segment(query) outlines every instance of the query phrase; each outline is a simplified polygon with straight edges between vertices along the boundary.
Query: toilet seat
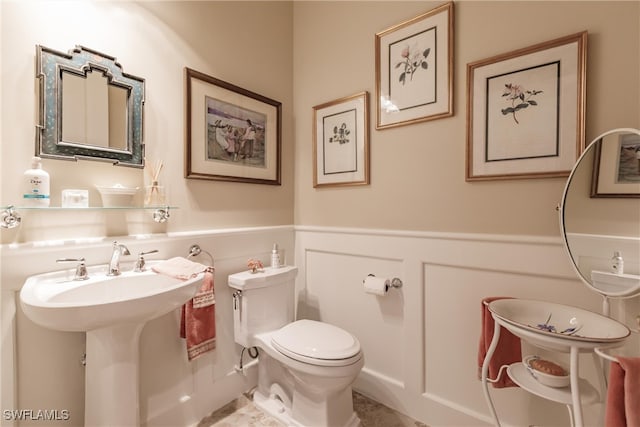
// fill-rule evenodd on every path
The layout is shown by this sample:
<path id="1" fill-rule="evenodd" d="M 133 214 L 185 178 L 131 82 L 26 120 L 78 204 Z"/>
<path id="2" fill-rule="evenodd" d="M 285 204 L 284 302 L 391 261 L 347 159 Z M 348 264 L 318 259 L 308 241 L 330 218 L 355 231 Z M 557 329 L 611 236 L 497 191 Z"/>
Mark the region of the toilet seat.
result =
<path id="1" fill-rule="evenodd" d="M 360 344 L 358 340 L 348 332 L 331 324 L 304 319 L 286 325 L 272 334 L 271 343 L 276 350 L 290 358 L 302 362 L 320 366 L 346 366 L 358 362 L 362 357 Z"/>

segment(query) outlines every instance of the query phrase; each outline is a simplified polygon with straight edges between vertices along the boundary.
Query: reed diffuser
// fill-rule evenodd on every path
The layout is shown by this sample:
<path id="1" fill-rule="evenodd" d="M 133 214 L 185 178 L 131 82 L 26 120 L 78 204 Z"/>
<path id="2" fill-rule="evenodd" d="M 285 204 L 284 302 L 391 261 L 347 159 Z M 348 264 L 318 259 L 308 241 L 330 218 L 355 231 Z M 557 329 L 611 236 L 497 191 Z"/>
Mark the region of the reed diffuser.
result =
<path id="1" fill-rule="evenodd" d="M 150 176 L 151 185 L 146 186 L 145 199 L 145 206 L 157 206 L 166 204 L 165 195 L 165 190 L 164 186 L 159 185 L 159 176 L 163 166 L 163 160 L 159 160 L 149 165 L 147 170 Z"/>

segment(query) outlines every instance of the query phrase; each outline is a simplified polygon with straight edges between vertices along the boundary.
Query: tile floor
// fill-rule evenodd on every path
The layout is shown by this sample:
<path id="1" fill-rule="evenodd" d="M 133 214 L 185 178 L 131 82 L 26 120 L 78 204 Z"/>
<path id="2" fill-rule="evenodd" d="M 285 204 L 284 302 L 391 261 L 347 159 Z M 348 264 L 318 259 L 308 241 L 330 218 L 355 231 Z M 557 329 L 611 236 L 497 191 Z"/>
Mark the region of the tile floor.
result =
<path id="1" fill-rule="evenodd" d="M 285 427 L 282 423 L 260 411 L 253 403 L 248 393 L 233 401 L 201 420 L 197 427 Z M 358 393 L 353 393 L 354 408 L 362 423 L 362 427 L 428 427 L 424 424 L 414 420 Z"/>

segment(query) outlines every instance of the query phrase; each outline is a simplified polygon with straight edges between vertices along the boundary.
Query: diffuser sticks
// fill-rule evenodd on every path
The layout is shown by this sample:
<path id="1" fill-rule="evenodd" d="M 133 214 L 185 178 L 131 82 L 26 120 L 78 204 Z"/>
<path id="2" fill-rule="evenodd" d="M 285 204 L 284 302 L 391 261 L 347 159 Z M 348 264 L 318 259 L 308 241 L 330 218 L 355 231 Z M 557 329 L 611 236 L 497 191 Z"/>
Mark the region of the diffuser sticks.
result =
<path id="1" fill-rule="evenodd" d="M 159 185 L 159 176 L 163 166 L 163 160 L 157 160 L 152 164 L 148 164 L 147 169 L 151 183 L 151 185 L 146 186 L 145 199 L 145 206 L 157 206 L 166 204 L 165 197 L 165 190 L 164 186 Z"/>

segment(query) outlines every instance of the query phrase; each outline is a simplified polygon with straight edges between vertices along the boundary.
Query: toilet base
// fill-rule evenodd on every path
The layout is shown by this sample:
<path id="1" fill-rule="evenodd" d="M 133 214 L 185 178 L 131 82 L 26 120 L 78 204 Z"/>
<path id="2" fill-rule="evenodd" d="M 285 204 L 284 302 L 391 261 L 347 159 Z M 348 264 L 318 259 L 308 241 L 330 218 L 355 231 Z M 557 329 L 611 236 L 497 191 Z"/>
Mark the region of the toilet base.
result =
<path id="1" fill-rule="evenodd" d="M 263 411 L 284 424 L 293 427 L 308 427 L 293 419 L 291 413 L 291 406 L 274 394 L 270 396 L 266 396 L 258 390 L 255 390 L 253 397 L 253 401 L 256 406 Z M 339 427 L 361 427 L 361 421 L 355 412 L 353 412 L 349 420 L 344 425 Z M 337 427 L 339 426 L 330 426 L 333 427 Z"/>

